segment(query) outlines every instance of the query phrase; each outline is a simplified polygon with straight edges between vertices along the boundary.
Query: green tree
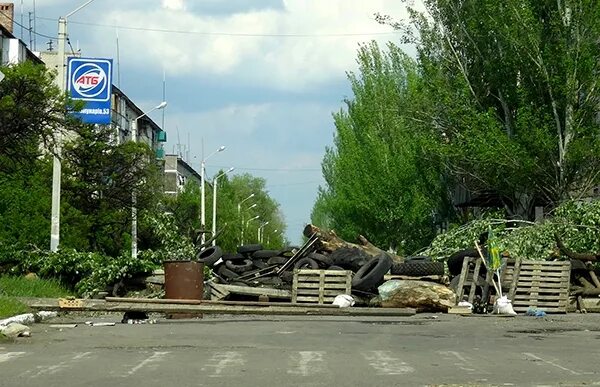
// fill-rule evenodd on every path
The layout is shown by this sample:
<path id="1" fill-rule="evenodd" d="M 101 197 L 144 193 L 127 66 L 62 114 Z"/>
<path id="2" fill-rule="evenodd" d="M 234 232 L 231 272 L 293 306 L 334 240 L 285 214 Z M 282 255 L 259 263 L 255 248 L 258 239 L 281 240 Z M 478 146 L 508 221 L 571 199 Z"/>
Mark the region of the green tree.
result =
<path id="1" fill-rule="evenodd" d="M 474 192 L 489 190 L 497 192 L 510 216 L 531 218 L 536 204 L 554 208 L 563 200 L 587 195 L 589 190 L 600 183 L 600 127 L 597 115 L 600 98 L 598 73 L 600 69 L 600 47 L 597 40 L 600 35 L 600 2 L 593 0 L 539 1 L 535 0 L 479 1 L 424 0 L 428 16 L 412 11 L 412 26 L 419 36 L 413 41 L 417 44 L 419 65 L 431 103 L 415 113 L 415 117 L 429 123 L 437 132 L 437 138 L 445 140 L 444 153 L 455 184 L 462 184 Z M 397 28 L 411 27 L 392 22 Z M 381 22 L 390 22 L 390 18 L 380 17 Z"/>
<path id="2" fill-rule="evenodd" d="M 67 110 L 76 108 L 59 90 L 53 83 L 54 73 L 48 70 L 44 66 L 27 61 L 19 64 L 0 68 L 6 77 L 0 84 L 0 172 L 9 172 L 18 164 L 28 163 L 48 150 L 53 150 L 57 134 L 78 126 L 76 121 L 65 114 Z"/>
<path id="3" fill-rule="evenodd" d="M 431 213 L 445 210 L 446 196 L 439 161 L 435 156 L 436 142 L 431 140 L 430 129 L 414 120 L 413 112 L 423 100 L 421 88 L 422 81 L 415 62 L 391 43 L 383 53 L 375 42 L 360 48 L 358 54 L 359 74 L 349 73 L 349 77 L 354 97 L 345 101 L 346 109 L 334 114 L 336 130 L 333 147 L 326 150 L 322 166 L 326 185 L 321 190 L 313 211 L 313 221 L 318 223 L 324 221 L 342 237 L 352 241 L 360 233 L 379 246 L 411 252 L 427 244 L 435 234 Z"/>
<path id="4" fill-rule="evenodd" d="M 53 83 L 54 73 L 48 70 L 44 66 L 30 62 L 0 68 L 6 77 L 0 84 L 0 219 L 0 240 L 7 245 L 17 246 L 34 245 L 40 248 L 46 247 L 49 240 L 51 192 L 51 158 L 48 152 L 54 149 L 57 134 L 70 130 L 77 131 L 81 124 L 64 113 L 79 107 L 67 99 Z"/>
<path id="5" fill-rule="evenodd" d="M 111 142 L 112 127 L 100 126 L 83 125 L 72 141 L 65 144 L 63 152 L 64 175 L 63 173 L 63 193 L 65 213 L 63 224 L 65 225 L 63 246 L 100 252 L 117 257 L 130 243 L 132 190 L 136 190 L 137 207 L 141 218 L 144 211 L 155 211 L 157 204 L 161 197 L 161 176 L 151 149 L 146 144 L 129 142 L 118 145 Z M 143 228 L 140 232 L 140 249 L 144 248 L 145 241 Z M 68 239 L 74 234 L 81 238 Z"/>

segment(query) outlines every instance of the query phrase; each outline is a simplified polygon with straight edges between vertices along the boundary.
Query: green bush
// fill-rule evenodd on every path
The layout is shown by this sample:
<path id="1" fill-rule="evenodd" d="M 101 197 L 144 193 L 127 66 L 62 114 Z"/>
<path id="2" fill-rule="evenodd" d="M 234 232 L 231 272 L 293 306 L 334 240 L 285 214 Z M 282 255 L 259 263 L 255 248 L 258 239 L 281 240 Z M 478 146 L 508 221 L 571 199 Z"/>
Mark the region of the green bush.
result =
<path id="1" fill-rule="evenodd" d="M 109 257 L 104 254 L 80 252 L 70 249 L 61 249 L 55 252 L 35 250 L 18 252 L 21 259 L 10 271 L 14 274 L 22 274 L 28 272 L 34 272 L 42 278 L 53 278 L 71 287 L 80 295 L 85 295 L 97 290 L 101 290 L 125 278 L 130 278 L 135 275 L 149 273 L 162 263 L 156 260 L 156 256 L 151 254 L 140 254 L 136 260 L 129 256 Z"/>
<path id="2" fill-rule="evenodd" d="M 455 252 L 464 249 L 473 248 L 481 233 L 486 232 L 490 226 L 498 238 L 500 248 L 512 257 L 537 260 L 542 260 L 559 255 L 556 245 L 555 235 L 558 235 L 571 250 L 579 252 L 600 252 L 600 201 L 569 201 L 560 206 L 544 221 L 537 223 L 522 221 L 495 219 L 478 219 L 437 236 L 428 248 L 421 252 L 436 259 L 445 259 Z"/>

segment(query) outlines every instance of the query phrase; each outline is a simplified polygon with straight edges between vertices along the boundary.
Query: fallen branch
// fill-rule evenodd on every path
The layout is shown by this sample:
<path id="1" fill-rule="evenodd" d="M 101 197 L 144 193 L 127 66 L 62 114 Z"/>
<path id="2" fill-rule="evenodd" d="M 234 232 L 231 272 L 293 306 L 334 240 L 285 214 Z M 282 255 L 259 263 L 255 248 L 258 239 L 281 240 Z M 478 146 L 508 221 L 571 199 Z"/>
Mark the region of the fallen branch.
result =
<path id="1" fill-rule="evenodd" d="M 309 223 L 304 229 L 303 234 L 307 237 L 314 235 L 316 235 L 318 239 L 318 245 L 317 249 L 322 251 L 331 252 L 341 248 L 357 248 L 362 250 L 371 256 L 377 256 L 383 252 L 391 255 L 393 259 L 400 261 L 403 259 L 393 254 L 388 253 L 374 245 L 363 236 L 359 235 L 357 238 L 358 244 L 348 242 L 340 238 L 333 230 L 329 231 L 323 230 L 316 226 Z"/>
<path id="2" fill-rule="evenodd" d="M 583 261 L 594 262 L 598 261 L 600 257 L 600 253 L 578 253 L 574 252 L 566 247 L 558 235 L 559 234 L 554 234 L 557 245 L 561 253 L 572 259 L 577 260 Z"/>

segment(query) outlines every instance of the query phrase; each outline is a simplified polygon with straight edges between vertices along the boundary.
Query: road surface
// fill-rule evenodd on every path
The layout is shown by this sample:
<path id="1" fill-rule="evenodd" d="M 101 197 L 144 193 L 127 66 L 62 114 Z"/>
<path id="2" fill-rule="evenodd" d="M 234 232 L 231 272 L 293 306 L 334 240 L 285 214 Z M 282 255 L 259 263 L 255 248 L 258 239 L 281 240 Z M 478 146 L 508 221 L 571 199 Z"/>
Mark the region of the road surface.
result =
<path id="1" fill-rule="evenodd" d="M 32 337 L 0 343 L 0 386 L 169 386 L 387 386 L 462 385 L 600 385 L 600 315 L 565 315 L 540 318 L 519 316 L 514 318 L 419 314 L 415 316 L 398 318 L 276 317 L 205 316 L 202 320 L 160 320 L 154 325 L 134 325 L 120 324 L 110 327 L 92 327 L 81 324 L 74 328 L 50 328 L 50 323 L 33 325 Z M 121 315 L 96 317 L 94 321 L 120 321 Z M 85 316 L 66 316 L 67 321 L 85 322 Z"/>

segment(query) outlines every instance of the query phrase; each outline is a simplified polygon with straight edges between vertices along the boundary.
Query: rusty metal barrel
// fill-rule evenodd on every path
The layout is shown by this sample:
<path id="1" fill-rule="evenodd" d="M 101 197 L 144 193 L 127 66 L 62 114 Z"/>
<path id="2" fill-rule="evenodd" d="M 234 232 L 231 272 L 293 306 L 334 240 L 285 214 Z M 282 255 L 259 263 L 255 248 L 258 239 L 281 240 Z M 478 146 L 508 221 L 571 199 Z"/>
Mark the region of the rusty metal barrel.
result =
<path id="1" fill-rule="evenodd" d="M 162 264 L 164 265 L 165 281 L 164 285 L 165 291 L 165 298 L 170 299 L 180 299 L 203 300 L 204 276 L 204 264 L 196 261 L 166 261 Z"/>

